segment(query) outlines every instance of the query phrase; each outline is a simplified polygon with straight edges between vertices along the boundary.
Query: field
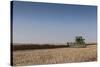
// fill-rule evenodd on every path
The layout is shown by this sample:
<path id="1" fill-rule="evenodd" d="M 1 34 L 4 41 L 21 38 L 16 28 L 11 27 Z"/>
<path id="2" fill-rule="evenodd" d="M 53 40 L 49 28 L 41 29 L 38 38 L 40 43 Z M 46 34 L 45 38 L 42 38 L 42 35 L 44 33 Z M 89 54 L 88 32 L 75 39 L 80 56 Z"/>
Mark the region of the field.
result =
<path id="1" fill-rule="evenodd" d="M 69 47 L 56 48 L 50 49 L 52 48 L 48 49 L 39 49 L 31 50 L 33 49 L 28 50 L 30 49 L 24 50 L 13 50 L 13 54 L 12 58 L 13 56 L 12 62 L 13 60 L 13 65 L 17 66 L 22 65 L 34 65 L 47 64 L 66 63 L 81 62 L 85 62 L 96 61 L 97 59 L 97 50 L 96 45 L 89 45 L 85 48 L 67 48 Z"/>

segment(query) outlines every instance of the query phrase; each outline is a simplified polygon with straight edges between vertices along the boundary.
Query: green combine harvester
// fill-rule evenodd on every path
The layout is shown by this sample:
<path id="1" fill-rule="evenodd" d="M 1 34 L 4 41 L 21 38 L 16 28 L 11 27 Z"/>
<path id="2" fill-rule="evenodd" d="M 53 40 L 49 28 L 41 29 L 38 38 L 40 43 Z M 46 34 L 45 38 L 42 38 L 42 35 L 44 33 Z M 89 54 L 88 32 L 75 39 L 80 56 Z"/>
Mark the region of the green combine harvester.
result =
<path id="1" fill-rule="evenodd" d="M 84 40 L 82 36 L 76 36 L 75 38 L 75 42 L 67 42 L 67 45 L 70 47 L 82 48 L 86 47 L 85 40 L 85 38 Z"/>

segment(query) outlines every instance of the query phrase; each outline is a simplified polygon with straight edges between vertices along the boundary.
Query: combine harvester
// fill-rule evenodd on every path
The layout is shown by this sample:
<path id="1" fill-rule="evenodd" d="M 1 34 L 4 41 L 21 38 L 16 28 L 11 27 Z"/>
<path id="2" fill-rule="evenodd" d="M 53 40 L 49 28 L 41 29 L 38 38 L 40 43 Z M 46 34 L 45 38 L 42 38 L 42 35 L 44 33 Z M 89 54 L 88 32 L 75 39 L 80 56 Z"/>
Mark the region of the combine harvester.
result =
<path id="1" fill-rule="evenodd" d="M 84 40 L 82 36 L 76 36 L 75 38 L 75 42 L 67 42 L 67 45 L 70 47 L 75 48 L 73 47 L 78 48 L 85 48 L 86 47 L 85 40 L 84 42 L 85 38 Z"/>

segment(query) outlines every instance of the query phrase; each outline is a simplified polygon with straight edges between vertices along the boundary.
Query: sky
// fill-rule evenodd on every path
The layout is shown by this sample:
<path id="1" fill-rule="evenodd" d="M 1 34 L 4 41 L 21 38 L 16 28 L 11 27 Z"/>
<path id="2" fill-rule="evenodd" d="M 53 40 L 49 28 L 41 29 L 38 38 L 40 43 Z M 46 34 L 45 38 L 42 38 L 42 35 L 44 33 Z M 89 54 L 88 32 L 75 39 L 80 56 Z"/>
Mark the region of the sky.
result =
<path id="1" fill-rule="evenodd" d="M 82 36 L 84 37 L 86 42 L 96 42 L 97 40 L 97 7 L 95 6 L 81 5 L 63 4 L 58 4 L 52 3 L 54 4 L 46 3 L 32 2 L 14 1 L 13 4 L 13 42 L 16 43 L 48 43 L 59 43 L 74 42 L 75 36 Z"/>

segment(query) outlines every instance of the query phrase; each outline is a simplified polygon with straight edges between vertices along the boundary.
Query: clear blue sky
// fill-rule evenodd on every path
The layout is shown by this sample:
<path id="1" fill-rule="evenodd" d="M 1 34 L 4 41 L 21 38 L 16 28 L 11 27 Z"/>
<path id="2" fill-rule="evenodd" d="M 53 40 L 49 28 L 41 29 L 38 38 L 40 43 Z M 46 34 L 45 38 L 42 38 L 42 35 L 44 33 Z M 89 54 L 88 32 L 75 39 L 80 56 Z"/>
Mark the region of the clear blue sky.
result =
<path id="1" fill-rule="evenodd" d="M 77 5 L 59 4 L 54 4 L 44 3 L 28 2 L 14 1 L 13 6 L 13 42 L 16 43 L 64 43 L 70 41 L 74 41 L 74 37 L 79 35 L 83 36 L 86 40 L 86 42 L 96 42 L 97 38 L 97 7 L 95 6 L 87 6 Z"/>

